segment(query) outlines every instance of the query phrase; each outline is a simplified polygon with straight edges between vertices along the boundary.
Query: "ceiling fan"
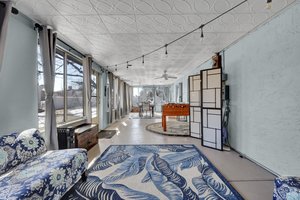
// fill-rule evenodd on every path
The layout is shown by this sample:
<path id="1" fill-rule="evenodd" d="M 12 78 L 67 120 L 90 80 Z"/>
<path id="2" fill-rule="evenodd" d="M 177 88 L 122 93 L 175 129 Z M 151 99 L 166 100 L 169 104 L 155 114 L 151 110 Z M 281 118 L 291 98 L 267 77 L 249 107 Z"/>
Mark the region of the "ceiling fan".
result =
<path id="1" fill-rule="evenodd" d="M 165 80 L 172 79 L 177 79 L 177 77 L 175 76 L 169 76 L 171 75 L 167 74 L 167 70 L 164 70 L 164 74 L 163 72 L 162 76 L 155 78 L 156 79 L 164 78 Z"/>

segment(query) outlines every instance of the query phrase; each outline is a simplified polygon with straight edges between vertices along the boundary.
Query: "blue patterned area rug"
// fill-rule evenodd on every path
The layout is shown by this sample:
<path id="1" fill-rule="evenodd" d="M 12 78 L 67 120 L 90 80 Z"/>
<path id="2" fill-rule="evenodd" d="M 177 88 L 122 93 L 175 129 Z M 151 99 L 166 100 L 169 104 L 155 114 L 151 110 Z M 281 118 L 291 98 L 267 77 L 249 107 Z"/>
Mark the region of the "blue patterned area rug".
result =
<path id="1" fill-rule="evenodd" d="M 87 182 L 79 182 L 65 195 L 65 199 L 71 199 L 76 200 L 83 199 L 120 200 L 118 199 L 131 200 L 150 200 L 169 199 L 176 200 L 203 199 L 207 200 L 222 199 L 230 200 L 243 199 L 239 194 L 228 182 L 204 155 L 193 145 L 115 145 L 108 147 L 105 151 L 88 170 Z"/>

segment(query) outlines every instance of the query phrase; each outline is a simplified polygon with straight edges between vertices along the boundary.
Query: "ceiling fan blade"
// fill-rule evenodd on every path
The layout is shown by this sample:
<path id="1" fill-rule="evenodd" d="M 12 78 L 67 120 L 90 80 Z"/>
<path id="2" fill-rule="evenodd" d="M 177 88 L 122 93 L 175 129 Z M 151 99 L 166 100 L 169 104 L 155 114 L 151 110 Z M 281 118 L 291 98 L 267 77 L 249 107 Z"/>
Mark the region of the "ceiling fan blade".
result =
<path id="1" fill-rule="evenodd" d="M 168 76 L 168 78 L 175 79 L 177 79 L 177 77 L 173 76 Z"/>

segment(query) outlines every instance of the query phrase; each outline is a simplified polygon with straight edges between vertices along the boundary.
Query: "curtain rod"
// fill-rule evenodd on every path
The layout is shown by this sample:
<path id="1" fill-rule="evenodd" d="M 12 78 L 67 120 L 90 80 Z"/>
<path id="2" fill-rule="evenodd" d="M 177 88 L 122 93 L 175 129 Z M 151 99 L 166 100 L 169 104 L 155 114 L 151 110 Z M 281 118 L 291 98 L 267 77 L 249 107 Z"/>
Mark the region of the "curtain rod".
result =
<path id="1" fill-rule="evenodd" d="M 18 9 L 14 7 L 12 7 L 11 10 L 12 13 L 16 15 L 19 13 Z M 0 4 L 1 7 L 4 8 L 6 7 L 6 3 L 5 3 L 1 1 Z"/>
<path id="2" fill-rule="evenodd" d="M 71 49 L 75 51 L 83 57 L 87 57 L 86 56 L 74 48 L 70 45 L 65 42 L 59 38 L 56 39 L 65 45 L 71 48 Z"/>

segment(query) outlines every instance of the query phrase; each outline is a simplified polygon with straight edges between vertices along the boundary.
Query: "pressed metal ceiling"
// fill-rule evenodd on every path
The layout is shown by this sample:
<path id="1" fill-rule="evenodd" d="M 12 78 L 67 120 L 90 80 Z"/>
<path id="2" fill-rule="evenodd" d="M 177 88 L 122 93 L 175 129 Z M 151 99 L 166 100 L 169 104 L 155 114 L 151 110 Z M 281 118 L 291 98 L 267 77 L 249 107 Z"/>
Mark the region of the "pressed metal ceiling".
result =
<path id="1" fill-rule="evenodd" d="M 147 53 L 159 47 L 196 28 L 230 8 L 241 2 L 243 0 L 14 0 L 15 6 L 26 15 L 42 24 L 51 26 L 58 31 L 58 37 L 85 54 L 91 54 L 96 62 L 103 66 L 112 65 L 132 59 Z M 196 32 L 168 47 L 168 54 L 166 58 L 164 49 L 146 57 L 144 66 L 141 60 L 131 62 L 132 66 L 127 70 L 125 65 L 118 66 L 118 71 L 114 72 L 114 67 L 109 69 L 115 74 L 132 85 L 145 85 L 170 84 L 176 80 L 172 79 L 167 81 L 163 79 L 155 80 L 154 78 L 162 75 L 165 69 L 169 75 L 179 77 L 210 58 L 213 54 L 225 48 L 271 17 L 295 0 L 273 0 L 271 10 L 266 9 L 266 0 L 249 0 L 246 3 L 208 25 L 204 29 L 204 39 L 201 41 L 200 32 Z"/>

